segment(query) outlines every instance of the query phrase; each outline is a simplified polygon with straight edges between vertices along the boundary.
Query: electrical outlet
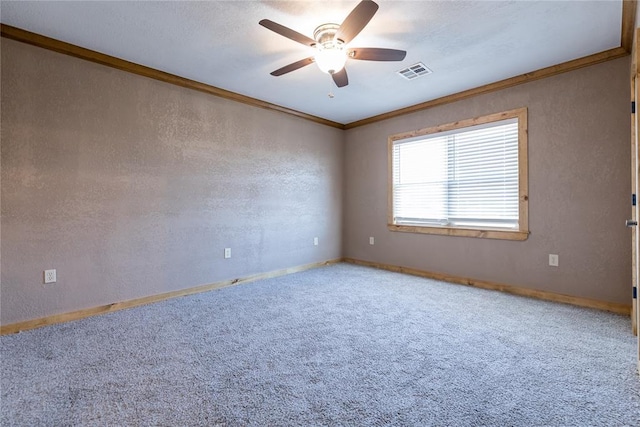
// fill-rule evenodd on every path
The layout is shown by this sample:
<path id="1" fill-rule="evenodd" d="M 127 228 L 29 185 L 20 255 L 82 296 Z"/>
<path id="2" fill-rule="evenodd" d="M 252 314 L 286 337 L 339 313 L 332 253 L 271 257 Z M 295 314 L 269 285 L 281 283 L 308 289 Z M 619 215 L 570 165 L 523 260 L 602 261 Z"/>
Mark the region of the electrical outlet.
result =
<path id="1" fill-rule="evenodd" d="M 374 237 L 369 237 L 369 245 L 374 245 L 374 241 L 375 243 Z"/>
<path id="2" fill-rule="evenodd" d="M 559 256 L 556 254 L 549 254 L 549 265 L 552 266 L 558 267 L 559 265 Z"/>
<path id="3" fill-rule="evenodd" d="M 224 251 L 224 258 L 227 259 L 231 258 L 231 248 L 225 248 Z"/>
<path id="4" fill-rule="evenodd" d="M 55 283 L 57 279 L 56 276 L 56 272 L 55 268 L 50 270 L 45 270 L 44 273 L 44 283 L 46 284 L 51 283 Z"/>
<path id="5" fill-rule="evenodd" d="M 318 237 L 314 237 L 313 242 L 314 246 L 318 246 L 319 242 L 319 241 Z"/>

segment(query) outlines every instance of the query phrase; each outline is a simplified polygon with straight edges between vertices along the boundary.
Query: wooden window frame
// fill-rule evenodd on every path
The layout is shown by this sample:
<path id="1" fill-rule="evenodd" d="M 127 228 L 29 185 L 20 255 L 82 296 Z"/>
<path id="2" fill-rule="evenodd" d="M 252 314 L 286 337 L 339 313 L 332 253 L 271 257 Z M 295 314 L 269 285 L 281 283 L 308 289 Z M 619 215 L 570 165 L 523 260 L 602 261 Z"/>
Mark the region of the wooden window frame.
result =
<path id="1" fill-rule="evenodd" d="M 422 129 L 390 135 L 388 141 L 388 229 L 391 231 L 482 238 L 523 241 L 527 239 L 530 233 L 528 222 L 528 137 L 527 108 L 527 107 L 496 113 Z M 393 146 L 395 141 L 440 133 L 472 126 L 485 124 L 514 118 L 518 118 L 518 149 L 519 217 L 517 230 L 477 227 L 467 227 L 404 225 L 394 224 L 393 205 Z"/>

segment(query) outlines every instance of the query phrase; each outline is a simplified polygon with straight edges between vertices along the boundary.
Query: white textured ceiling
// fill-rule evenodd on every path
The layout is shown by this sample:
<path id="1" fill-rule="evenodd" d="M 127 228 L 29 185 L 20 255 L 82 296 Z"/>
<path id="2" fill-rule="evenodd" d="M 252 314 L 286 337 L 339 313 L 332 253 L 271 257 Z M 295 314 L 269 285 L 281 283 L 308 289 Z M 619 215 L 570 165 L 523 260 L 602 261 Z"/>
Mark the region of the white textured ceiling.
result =
<path id="1" fill-rule="evenodd" d="M 310 48 L 289 40 L 258 25 L 259 20 L 267 18 L 311 37 L 316 26 L 328 22 L 340 23 L 359 2 L 355 1 L 219 1 L 192 2 L 108 1 L 58 2 L 1 1 L 0 18 L 2 23 L 17 27 L 157 69 L 340 123 L 348 123 L 620 46 L 622 1 L 394 1 L 376 0 L 380 8 L 369 24 L 349 45 L 355 47 L 380 47 L 407 50 L 405 61 L 388 63 L 348 60 L 349 86 L 332 89 L 335 98 L 329 98 L 330 78 L 313 64 L 280 77 L 271 77 L 270 72 L 287 64 L 312 55 Z M 432 74 L 410 81 L 402 79 L 394 72 L 420 60 L 433 70 Z"/>

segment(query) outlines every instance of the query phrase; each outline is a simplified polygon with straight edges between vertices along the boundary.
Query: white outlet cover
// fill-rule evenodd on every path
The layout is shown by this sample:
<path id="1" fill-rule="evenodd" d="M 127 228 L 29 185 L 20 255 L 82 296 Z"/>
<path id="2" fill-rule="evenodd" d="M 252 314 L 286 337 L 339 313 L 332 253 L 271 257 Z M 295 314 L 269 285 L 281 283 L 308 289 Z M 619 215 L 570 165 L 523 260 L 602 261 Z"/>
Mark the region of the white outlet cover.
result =
<path id="1" fill-rule="evenodd" d="M 225 248 L 224 253 L 224 258 L 226 259 L 231 258 L 231 248 Z"/>
<path id="2" fill-rule="evenodd" d="M 319 241 L 318 237 L 314 237 L 314 238 L 313 242 L 315 246 L 318 246 Z"/>
<path id="3" fill-rule="evenodd" d="M 56 270 L 54 269 L 50 269 L 52 270 L 45 270 L 44 273 L 44 282 L 45 284 L 50 283 L 55 283 L 57 280 Z"/>
<path id="4" fill-rule="evenodd" d="M 549 265 L 551 266 L 555 266 L 555 267 L 559 266 L 559 256 L 556 254 L 549 254 Z"/>
<path id="5" fill-rule="evenodd" d="M 374 245 L 375 241 L 374 237 L 369 237 L 369 243 L 370 245 Z"/>

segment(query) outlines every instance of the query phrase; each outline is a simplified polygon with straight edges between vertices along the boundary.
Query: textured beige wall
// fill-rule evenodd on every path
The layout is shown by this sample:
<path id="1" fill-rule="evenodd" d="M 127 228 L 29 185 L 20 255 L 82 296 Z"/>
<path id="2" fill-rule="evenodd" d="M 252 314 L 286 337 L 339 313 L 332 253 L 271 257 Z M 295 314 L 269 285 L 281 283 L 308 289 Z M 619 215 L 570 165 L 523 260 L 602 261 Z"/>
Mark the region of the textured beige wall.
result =
<path id="1" fill-rule="evenodd" d="M 341 253 L 343 131 L 278 113 L 203 94 L 8 40 L 1 39 L 2 88 L 1 171 L 2 219 L 1 322 L 6 324 L 259 273 L 340 257 Z M 43 286 L 43 269 L 57 268 L 58 283 Z M 232 259 L 223 259 L 223 247 L 232 247 Z M 320 246 L 313 247 L 314 236 L 319 236 Z"/>
<path id="2" fill-rule="evenodd" d="M 289 116 L 227 101 L 1 38 L 1 143 L 0 162 L 2 252 L 0 321 L 5 324 L 343 256 L 629 304 L 630 268 L 629 232 L 622 224 L 629 214 L 629 164 L 628 59 L 622 59 L 344 132 Z M 529 107 L 530 239 L 520 242 L 397 233 L 386 230 L 386 137 L 391 134 L 523 106 Z M 58 284 L 42 285 L 42 270 L 57 268 Z M 561 255 L 558 269 L 547 266 L 548 252 Z M 222 259 L 223 247 L 233 248 L 231 260 Z M 376 246 L 368 246 L 368 236 L 376 236 Z M 320 247 L 312 246 L 313 236 L 320 236 Z"/>
<path id="3" fill-rule="evenodd" d="M 629 58 L 623 58 L 485 95 L 347 131 L 345 154 L 345 171 L 344 256 L 365 260 L 402 266 L 601 300 L 630 304 L 631 272 L 630 233 L 623 223 L 630 214 L 630 157 Z M 529 130 L 529 211 L 531 236 L 523 242 L 391 232 L 387 230 L 387 135 L 512 109 L 528 106 Z M 559 268 L 548 266 L 548 253 L 559 254 Z M 375 246 L 368 245 L 368 236 L 375 236 Z"/>

